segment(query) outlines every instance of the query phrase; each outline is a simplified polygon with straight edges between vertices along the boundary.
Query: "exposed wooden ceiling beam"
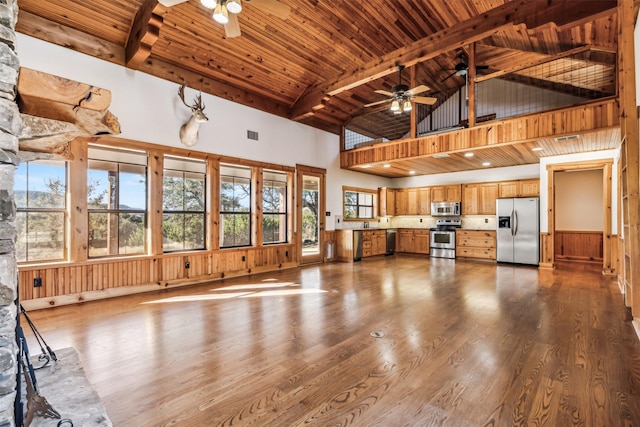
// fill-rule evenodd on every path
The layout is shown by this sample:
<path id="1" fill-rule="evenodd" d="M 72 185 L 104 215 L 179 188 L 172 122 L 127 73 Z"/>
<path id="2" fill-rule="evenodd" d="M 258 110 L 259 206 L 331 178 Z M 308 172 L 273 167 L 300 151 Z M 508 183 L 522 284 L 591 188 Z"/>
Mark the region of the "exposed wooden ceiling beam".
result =
<path id="1" fill-rule="evenodd" d="M 434 58 L 444 53 L 483 39 L 515 24 L 524 24 L 530 30 L 552 23 L 559 27 L 575 22 L 580 22 L 616 12 L 617 3 L 615 0 L 605 1 L 529 0 L 514 0 L 485 13 L 424 38 L 367 63 L 355 69 L 349 69 L 332 78 L 308 88 L 306 92 L 291 109 L 290 118 L 294 120 L 300 120 L 313 114 L 324 106 L 329 97 L 396 72 L 396 66 L 400 64 L 408 66 Z"/>
<path id="2" fill-rule="evenodd" d="M 543 60 L 537 60 L 525 63 L 519 63 L 515 64 L 511 67 L 502 69 L 498 71 L 480 76 L 475 77 L 475 82 L 480 82 L 508 74 L 514 72 L 538 65 L 558 59 L 585 52 L 591 50 L 591 46 L 587 45 L 556 54 L 552 55 L 547 55 Z"/>
<path id="3" fill-rule="evenodd" d="M 153 45 L 158 39 L 161 28 L 163 24 L 166 8 L 155 0 L 145 0 L 136 14 L 130 30 L 125 50 L 126 56 L 126 66 L 133 69 L 137 69 L 149 56 Z"/>

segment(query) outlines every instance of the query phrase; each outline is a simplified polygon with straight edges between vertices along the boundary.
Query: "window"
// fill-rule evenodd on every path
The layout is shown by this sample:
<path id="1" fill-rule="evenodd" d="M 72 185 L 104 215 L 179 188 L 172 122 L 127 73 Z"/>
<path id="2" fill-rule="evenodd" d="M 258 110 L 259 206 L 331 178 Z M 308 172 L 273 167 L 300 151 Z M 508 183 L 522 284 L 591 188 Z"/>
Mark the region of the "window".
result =
<path id="1" fill-rule="evenodd" d="M 374 218 L 375 206 L 376 192 L 371 190 L 355 189 L 343 187 L 344 201 L 344 219 L 370 219 Z"/>
<path id="2" fill-rule="evenodd" d="M 146 207 L 147 199 L 146 172 L 147 157 L 146 153 L 111 149 L 89 147 L 87 190 L 89 230 L 89 257 L 118 255 L 144 254 L 145 250 Z"/>
<path id="3" fill-rule="evenodd" d="M 225 165 L 221 165 L 220 170 L 220 247 L 228 247 L 249 246 L 251 243 L 251 228 L 250 224 L 251 204 L 251 169 L 234 166 Z"/>
<path id="4" fill-rule="evenodd" d="M 66 189 L 66 163 L 62 161 L 34 161 L 22 163 L 18 168 L 15 175 L 14 193 L 17 211 L 16 216 L 17 239 L 16 246 L 16 253 L 17 261 L 23 262 L 63 260 L 65 255 Z"/>
<path id="5" fill-rule="evenodd" d="M 205 249 L 205 234 L 206 213 L 205 202 L 206 162 L 188 159 L 165 156 L 164 161 L 163 190 L 163 220 L 162 225 L 163 247 L 164 252 Z"/>
<path id="6" fill-rule="evenodd" d="M 262 207 L 263 219 L 262 217 L 263 231 L 263 244 L 285 243 L 287 239 L 287 226 L 286 222 L 287 216 L 287 174 L 283 173 L 264 171 L 263 176 L 263 189 L 262 194 L 263 198 Z"/>

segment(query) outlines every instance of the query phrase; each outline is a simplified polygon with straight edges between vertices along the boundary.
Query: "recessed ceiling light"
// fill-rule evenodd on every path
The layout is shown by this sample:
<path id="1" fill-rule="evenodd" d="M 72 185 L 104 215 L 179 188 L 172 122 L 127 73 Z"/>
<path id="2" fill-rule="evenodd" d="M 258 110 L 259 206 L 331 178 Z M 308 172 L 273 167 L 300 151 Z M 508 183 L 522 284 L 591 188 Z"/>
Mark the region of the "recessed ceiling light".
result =
<path id="1" fill-rule="evenodd" d="M 373 166 L 369 164 L 367 165 L 363 165 L 359 167 L 363 168 L 372 168 Z"/>
<path id="2" fill-rule="evenodd" d="M 385 168 L 389 168 L 392 166 L 389 164 L 384 164 L 383 167 Z"/>
<path id="3" fill-rule="evenodd" d="M 464 157 L 473 157 L 474 155 L 474 153 L 472 152 L 468 152 L 464 154 Z"/>
<path id="4" fill-rule="evenodd" d="M 447 153 L 436 153 L 438 154 L 434 154 L 432 157 L 437 159 L 444 158 L 448 158 L 450 155 Z"/>
<path id="5" fill-rule="evenodd" d="M 408 172 L 410 173 L 408 174 L 414 174 L 417 172 L 413 170 L 412 170 Z"/>
<path id="6" fill-rule="evenodd" d="M 482 165 L 486 167 L 491 165 L 491 163 L 489 162 L 483 162 Z"/>
<path id="7" fill-rule="evenodd" d="M 544 149 L 541 147 L 536 147 L 532 148 L 532 151 L 541 151 Z"/>

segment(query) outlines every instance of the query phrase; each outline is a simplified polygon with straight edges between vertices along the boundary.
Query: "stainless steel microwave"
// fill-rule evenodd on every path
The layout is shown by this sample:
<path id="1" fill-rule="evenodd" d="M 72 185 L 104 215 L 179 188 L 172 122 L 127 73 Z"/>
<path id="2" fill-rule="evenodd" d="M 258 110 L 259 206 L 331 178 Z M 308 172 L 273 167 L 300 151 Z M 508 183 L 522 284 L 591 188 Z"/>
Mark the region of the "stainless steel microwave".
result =
<path id="1" fill-rule="evenodd" d="M 431 202 L 431 216 L 461 216 L 461 202 Z"/>

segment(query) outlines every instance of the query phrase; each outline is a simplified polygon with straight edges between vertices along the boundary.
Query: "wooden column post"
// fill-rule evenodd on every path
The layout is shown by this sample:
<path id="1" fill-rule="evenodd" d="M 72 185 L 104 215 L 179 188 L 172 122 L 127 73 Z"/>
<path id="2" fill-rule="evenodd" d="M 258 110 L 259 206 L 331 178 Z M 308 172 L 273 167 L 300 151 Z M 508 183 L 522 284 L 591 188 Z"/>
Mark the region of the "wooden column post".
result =
<path id="1" fill-rule="evenodd" d="M 466 77 L 467 81 L 467 97 L 468 119 L 468 126 L 471 127 L 475 126 L 476 122 L 475 91 L 476 64 L 475 53 L 475 43 L 472 43 L 469 47 L 469 57 L 467 75 Z"/>
<path id="2" fill-rule="evenodd" d="M 636 319 L 640 316 L 640 287 L 637 282 L 640 276 L 639 217 L 639 190 L 640 186 L 639 173 L 639 141 L 638 118 L 636 101 L 634 42 L 634 23 L 635 25 L 634 0 L 618 0 L 618 75 L 620 106 L 621 132 L 623 143 L 621 149 L 623 160 L 623 208 L 625 239 L 625 251 L 624 258 L 626 278 L 627 303 L 631 305 L 632 313 Z"/>
<path id="3" fill-rule="evenodd" d="M 69 261 L 74 262 L 80 262 L 88 260 L 88 243 L 89 239 L 88 224 L 87 188 L 88 148 L 87 140 L 75 139 L 69 143 L 69 151 L 73 159 L 69 162 L 68 195 L 69 207 L 70 205 L 68 223 L 69 234 Z"/>
<path id="4" fill-rule="evenodd" d="M 417 134 L 417 110 L 418 104 L 413 103 L 412 107 L 413 107 L 410 113 L 410 138 L 416 138 Z M 415 65 L 410 68 L 410 87 L 413 88 L 417 86 L 416 77 L 416 67 Z"/>

